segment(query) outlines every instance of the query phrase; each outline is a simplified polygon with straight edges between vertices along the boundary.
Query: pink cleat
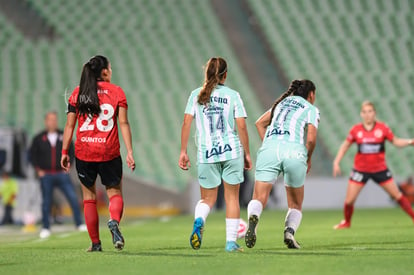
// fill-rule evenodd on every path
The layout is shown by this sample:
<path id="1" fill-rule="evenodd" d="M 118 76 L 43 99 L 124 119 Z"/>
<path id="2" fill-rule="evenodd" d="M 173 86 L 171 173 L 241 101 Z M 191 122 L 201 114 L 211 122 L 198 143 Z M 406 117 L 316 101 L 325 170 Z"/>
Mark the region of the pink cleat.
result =
<path id="1" fill-rule="evenodd" d="M 351 227 L 351 223 L 344 220 L 341 221 L 341 222 L 333 227 L 335 229 L 347 229 Z"/>

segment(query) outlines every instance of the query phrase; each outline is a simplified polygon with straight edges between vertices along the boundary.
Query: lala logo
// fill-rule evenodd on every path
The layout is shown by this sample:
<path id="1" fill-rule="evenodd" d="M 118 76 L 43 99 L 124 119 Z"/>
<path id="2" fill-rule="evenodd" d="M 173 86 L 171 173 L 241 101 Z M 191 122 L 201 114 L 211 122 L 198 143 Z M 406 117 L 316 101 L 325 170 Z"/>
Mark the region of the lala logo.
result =
<path id="1" fill-rule="evenodd" d="M 382 130 L 378 129 L 376 130 L 375 130 L 374 135 L 376 138 L 380 138 L 384 135 L 383 134 Z"/>
<path id="2" fill-rule="evenodd" d="M 357 134 L 357 138 L 362 138 L 363 136 L 362 130 L 361 132 L 360 130 Z"/>

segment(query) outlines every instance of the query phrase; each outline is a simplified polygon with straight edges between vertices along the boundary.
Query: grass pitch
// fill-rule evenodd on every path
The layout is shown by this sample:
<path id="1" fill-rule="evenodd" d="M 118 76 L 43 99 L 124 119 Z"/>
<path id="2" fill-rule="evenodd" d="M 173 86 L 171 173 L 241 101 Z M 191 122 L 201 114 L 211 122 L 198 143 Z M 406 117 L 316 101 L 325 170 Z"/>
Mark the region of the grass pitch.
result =
<path id="1" fill-rule="evenodd" d="M 301 250 L 288 250 L 283 243 L 283 226 L 285 211 L 265 211 L 261 218 L 258 229 L 258 241 L 253 249 L 246 248 L 242 239 L 238 241 L 246 250 L 242 253 L 233 254 L 224 252 L 225 236 L 225 216 L 223 212 L 215 212 L 208 217 L 201 249 L 197 251 L 192 250 L 189 244 L 189 237 L 192 227 L 192 216 L 183 216 L 160 220 L 132 220 L 121 223 L 121 229 L 126 240 L 126 248 L 122 251 L 116 251 L 112 246 L 110 234 L 105 225 L 101 225 L 101 237 L 104 253 L 89 253 L 85 252 L 90 243 L 87 233 L 74 232 L 54 234 L 49 240 L 39 240 L 36 235 L 22 235 L 16 227 L 16 233 L 0 234 L 0 274 L 216 274 L 373 274 L 414 274 L 413 254 L 414 250 L 414 224 L 400 209 L 355 209 L 352 229 L 336 231 L 331 228 L 342 219 L 342 211 L 304 211 L 302 225 L 295 236 L 302 246 Z M 245 220 L 246 213 L 242 211 L 242 216 Z"/>

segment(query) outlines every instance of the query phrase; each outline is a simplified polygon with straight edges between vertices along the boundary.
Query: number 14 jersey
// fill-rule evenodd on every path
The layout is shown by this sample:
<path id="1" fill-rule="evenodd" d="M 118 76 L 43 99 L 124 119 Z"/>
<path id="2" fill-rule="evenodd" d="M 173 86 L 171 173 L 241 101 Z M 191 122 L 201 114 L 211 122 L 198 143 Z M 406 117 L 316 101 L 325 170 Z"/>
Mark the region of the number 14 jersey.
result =
<path id="1" fill-rule="evenodd" d="M 77 116 L 78 122 L 78 126 L 76 134 L 75 151 L 75 157 L 83 161 L 98 162 L 108 161 L 120 156 L 120 147 L 118 133 L 117 120 L 119 107 L 127 108 L 127 100 L 122 88 L 111 83 L 110 82 L 98 82 L 98 91 L 97 91 L 101 109 L 100 115 L 91 118 L 87 116 Z M 79 87 L 76 87 L 69 98 L 68 105 L 68 112 L 73 112 L 79 114 L 76 108 L 77 100 L 79 93 Z"/>
<path id="2" fill-rule="evenodd" d="M 218 85 L 211 94 L 210 101 L 207 105 L 202 105 L 198 104 L 198 98 L 201 88 L 194 90 L 189 97 L 185 111 L 185 114 L 192 115 L 195 119 L 197 131 L 196 135 L 196 139 L 198 150 L 198 163 L 214 163 L 234 159 L 243 156 L 243 149 L 236 131 L 235 118 L 247 117 L 247 115 L 242 100 L 239 93 L 223 85 Z"/>

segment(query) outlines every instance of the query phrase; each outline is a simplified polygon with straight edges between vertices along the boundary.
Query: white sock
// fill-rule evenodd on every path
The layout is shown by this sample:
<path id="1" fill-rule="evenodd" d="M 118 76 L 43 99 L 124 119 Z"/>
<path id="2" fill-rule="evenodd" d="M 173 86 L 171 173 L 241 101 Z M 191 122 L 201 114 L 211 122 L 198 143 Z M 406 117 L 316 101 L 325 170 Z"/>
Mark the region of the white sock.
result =
<path id="1" fill-rule="evenodd" d="M 301 222 L 302 216 L 302 212 L 296 209 L 290 208 L 289 207 L 285 220 L 285 229 L 288 227 L 292 228 L 295 231 L 295 233 L 298 228 Z"/>
<path id="2" fill-rule="evenodd" d="M 237 239 L 237 234 L 239 225 L 239 221 L 240 222 L 238 218 L 226 218 L 226 241 L 236 241 Z"/>
<path id="3" fill-rule="evenodd" d="M 248 218 L 252 215 L 256 215 L 259 218 L 263 210 L 263 206 L 261 202 L 258 200 L 251 200 L 249 203 L 247 208 Z"/>
<path id="4" fill-rule="evenodd" d="M 202 201 L 204 200 L 200 200 L 197 204 L 195 208 L 195 213 L 194 218 L 196 219 L 200 217 L 202 218 L 204 223 L 205 223 L 206 219 L 209 214 L 210 210 L 210 208 L 207 204 Z"/>

